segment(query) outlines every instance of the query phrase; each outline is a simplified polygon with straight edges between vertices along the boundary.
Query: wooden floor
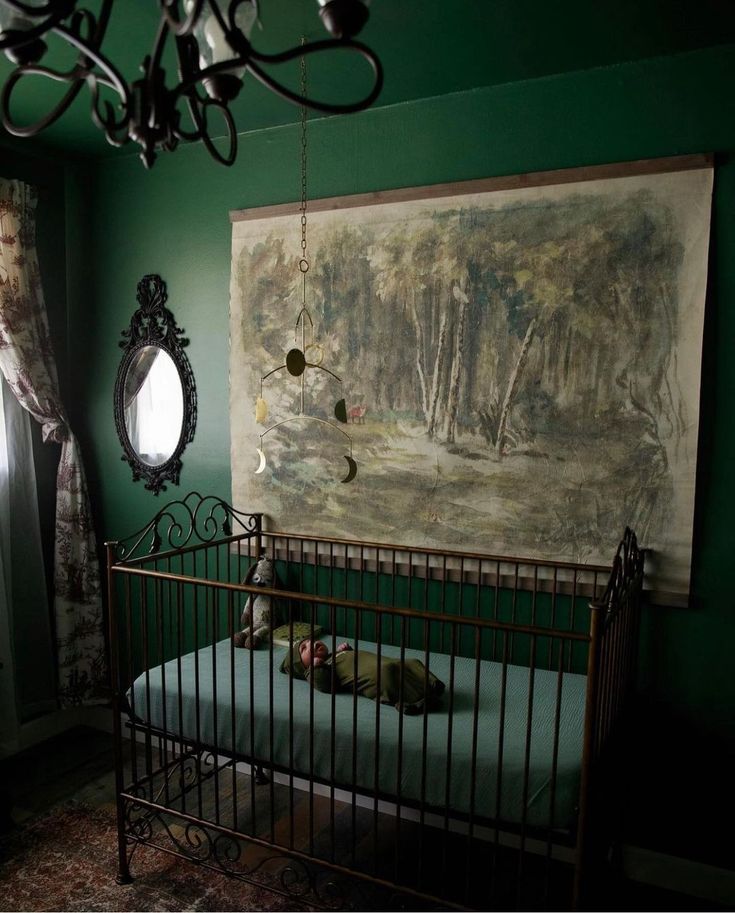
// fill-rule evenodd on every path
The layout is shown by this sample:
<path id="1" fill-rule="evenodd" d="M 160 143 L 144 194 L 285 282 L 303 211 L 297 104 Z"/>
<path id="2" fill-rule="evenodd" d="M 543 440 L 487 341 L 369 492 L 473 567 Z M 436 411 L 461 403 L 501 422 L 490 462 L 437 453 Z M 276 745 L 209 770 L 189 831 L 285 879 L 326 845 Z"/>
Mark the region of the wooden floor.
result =
<path id="1" fill-rule="evenodd" d="M 94 807 L 113 804 L 114 798 L 114 764 L 111 735 L 93 729 L 77 728 L 0 762 L 0 781 L 4 789 L 4 809 L 10 816 L 13 825 L 17 826 L 47 811 L 58 803 L 72 800 L 86 803 Z"/>
<path id="2" fill-rule="evenodd" d="M 230 827 L 234 818 L 240 830 L 275 838 L 275 842 L 312 852 L 317 856 L 350 866 L 361 859 L 368 873 L 391 879 L 397 869 L 422 873 L 422 887 L 440 889 L 442 884 L 453 883 L 459 892 L 457 899 L 483 906 L 476 896 L 462 896 L 466 873 L 486 871 L 491 857 L 468 855 L 466 839 L 462 835 L 419 843 L 417 829 L 408 822 L 401 822 L 398 836 L 394 816 L 375 815 L 371 809 L 356 809 L 338 802 L 333 805 L 327 800 L 276 784 L 252 785 L 249 777 L 239 772 L 234 781 L 229 771 L 218 780 L 217 787 L 222 824 Z M 110 736 L 90 729 L 77 729 L 0 763 L 0 780 L 5 786 L 5 827 L 19 827 L 61 802 L 74 801 L 94 807 L 114 808 L 113 752 Z M 603 910 L 656 910 L 721 909 L 680 895 L 657 891 L 621 881 L 607 884 L 591 908 Z M 212 814 L 215 783 L 210 777 L 202 791 L 203 815 Z M 195 789 L 188 794 L 189 812 L 199 816 L 199 792 Z M 524 881 L 533 885 L 534 872 L 524 873 Z M 509 908 L 499 897 L 494 906 L 501 909 Z M 520 909 L 533 909 L 534 903 L 524 904 L 521 897 Z M 232 797 L 232 785 L 240 795 Z M 270 814 L 272 796 L 274 813 Z M 504 897 L 507 902 L 518 898 Z"/>

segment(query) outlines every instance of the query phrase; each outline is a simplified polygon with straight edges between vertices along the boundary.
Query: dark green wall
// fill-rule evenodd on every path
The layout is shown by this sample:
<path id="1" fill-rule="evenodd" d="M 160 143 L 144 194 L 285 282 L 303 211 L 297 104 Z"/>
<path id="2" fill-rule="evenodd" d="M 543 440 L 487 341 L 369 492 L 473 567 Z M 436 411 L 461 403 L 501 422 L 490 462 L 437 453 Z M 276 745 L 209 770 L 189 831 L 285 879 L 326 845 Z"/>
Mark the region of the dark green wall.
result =
<path id="1" fill-rule="evenodd" d="M 735 635 L 735 607 L 729 577 L 734 542 L 729 526 L 735 504 L 734 440 L 729 408 L 734 396 L 735 274 L 735 119 L 732 115 L 735 46 L 731 46 L 454 94 L 314 123 L 309 133 L 311 198 L 430 183 L 704 151 L 718 152 L 706 348 L 705 353 L 692 609 L 650 609 L 644 634 L 643 683 L 645 691 L 718 737 L 732 737 L 735 718 L 735 680 L 729 660 Z M 119 356 L 118 340 L 135 307 L 135 283 L 147 272 L 159 272 L 168 284 L 171 308 L 191 339 L 189 354 L 197 382 L 200 409 L 196 438 L 185 453 L 181 492 L 193 489 L 229 496 L 228 317 L 230 262 L 229 210 L 294 200 L 299 192 L 297 128 L 281 127 L 242 136 L 237 164 L 228 171 L 212 163 L 200 146 L 190 146 L 160 160 L 149 174 L 134 156 L 99 162 L 92 176 L 70 170 L 68 213 L 71 356 L 78 426 L 82 431 L 102 535 L 112 537 L 133 531 L 163 503 L 132 482 L 129 468 L 122 461 L 112 419 L 112 393 Z"/>

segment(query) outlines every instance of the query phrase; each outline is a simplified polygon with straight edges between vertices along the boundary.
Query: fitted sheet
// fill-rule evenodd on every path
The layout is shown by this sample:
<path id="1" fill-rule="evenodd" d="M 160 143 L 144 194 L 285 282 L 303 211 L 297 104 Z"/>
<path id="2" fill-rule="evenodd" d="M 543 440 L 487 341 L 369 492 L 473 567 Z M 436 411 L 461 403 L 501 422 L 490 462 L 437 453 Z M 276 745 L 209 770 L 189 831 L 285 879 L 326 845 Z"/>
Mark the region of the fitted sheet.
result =
<path id="1" fill-rule="evenodd" d="M 331 782 L 332 740 L 335 754 L 334 781 L 337 786 L 373 791 L 377 763 L 380 792 L 395 796 L 398 792 L 399 755 L 401 800 L 418 803 L 422 797 L 424 717 L 403 715 L 400 741 L 398 711 L 358 695 L 356 702 L 351 692 L 334 695 L 334 723 L 332 727 L 332 695 L 313 691 L 308 684 L 279 671 L 287 649 L 273 647 L 272 658 L 269 650 L 234 650 L 235 695 L 233 712 L 230 640 L 225 640 L 150 669 L 138 677 L 127 693 L 134 718 L 190 740 L 197 740 L 196 709 L 198 679 L 199 739 L 202 743 L 287 768 L 292 749 L 294 774 L 310 775 L 310 708 L 313 694 L 313 776 Z M 471 795 L 476 660 L 457 657 L 455 662 L 448 806 L 451 811 L 520 824 L 523 815 L 530 679 L 529 668 L 509 665 L 507 669 L 502 765 L 499 761 L 502 665 L 488 661 L 480 661 L 475 790 Z M 577 803 L 581 765 L 586 677 L 566 672 L 562 678 L 553 819 L 551 812 L 551 788 L 558 681 L 558 672 L 536 669 L 534 673 L 525 822 L 536 827 L 571 828 Z M 427 715 L 425 801 L 433 807 L 446 808 L 450 718 L 449 695 L 445 692 L 440 709 Z M 431 652 L 428 667 L 450 688 L 450 656 Z M 400 656 L 400 649 L 382 645 L 382 656 Z M 424 651 L 406 650 L 404 655 L 425 661 Z M 356 777 L 353 783 L 353 727 L 355 723 Z M 293 697 L 293 728 L 288 724 L 291 688 Z M 360 640 L 359 649 L 378 649 L 375 645 Z M 379 714 L 379 753 L 376 747 L 376 718 Z M 255 720 L 251 739 L 251 706 Z M 270 720 L 271 706 L 273 719 L 272 742 Z M 251 662 L 253 686 L 250 696 Z M 497 804 L 499 773 L 500 800 Z"/>

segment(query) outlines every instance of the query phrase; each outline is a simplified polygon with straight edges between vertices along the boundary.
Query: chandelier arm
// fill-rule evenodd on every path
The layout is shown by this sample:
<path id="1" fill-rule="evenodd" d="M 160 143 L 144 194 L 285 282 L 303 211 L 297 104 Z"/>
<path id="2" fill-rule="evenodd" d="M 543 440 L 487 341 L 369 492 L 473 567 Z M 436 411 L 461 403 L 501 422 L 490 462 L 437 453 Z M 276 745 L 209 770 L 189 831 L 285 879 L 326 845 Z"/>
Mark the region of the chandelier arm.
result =
<path id="1" fill-rule="evenodd" d="M 125 145 L 129 138 L 128 133 L 128 124 L 130 119 L 128 114 L 124 114 L 122 120 L 118 122 L 115 117 L 114 109 L 108 100 L 104 100 L 105 115 L 100 114 L 99 107 L 101 100 L 99 90 L 99 85 L 109 86 L 107 80 L 98 79 L 93 74 L 86 78 L 92 100 L 91 115 L 94 124 L 104 133 L 106 138 L 111 145 L 118 147 Z"/>
<path id="2" fill-rule="evenodd" d="M 23 42 L 18 42 L 18 33 L 0 39 L 0 51 L 16 45 L 29 43 L 35 39 L 40 38 L 51 30 L 70 14 L 74 4 L 67 2 L 55 3 L 50 0 L 46 7 L 31 7 L 13 0 L 3 0 L 3 4 L 26 16 L 30 19 L 37 19 L 49 10 L 49 17 L 39 24 L 23 30 L 22 34 Z M 58 6 L 57 10 L 53 12 L 54 5 Z"/>
<path id="3" fill-rule="evenodd" d="M 249 56 L 260 63 L 268 65 L 275 65 L 287 62 L 327 50 L 346 50 L 358 52 L 374 64 L 374 69 L 383 69 L 378 66 L 379 62 L 377 56 L 363 43 L 352 38 L 348 39 L 325 38 L 305 43 L 281 52 L 267 53 L 259 51 L 253 46 L 249 47 Z M 303 102 L 303 95 L 299 94 L 298 99 Z"/>
<path id="4" fill-rule="evenodd" d="M 206 128 L 204 120 L 199 111 L 198 106 L 203 105 L 203 100 L 193 91 L 185 96 L 185 98 L 191 119 L 194 124 L 194 130 L 188 130 L 179 123 L 173 129 L 174 135 L 179 139 L 188 142 L 195 142 L 201 139 Z"/>
<path id="5" fill-rule="evenodd" d="M 168 26 L 165 16 L 163 14 L 159 21 L 156 37 L 154 41 L 153 50 L 146 67 L 146 74 L 151 81 L 151 75 L 156 69 L 160 67 L 162 57 L 167 38 L 171 31 Z"/>
<path id="6" fill-rule="evenodd" d="M 276 54 L 262 54 L 251 47 L 245 55 L 211 65 L 191 76 L 174 90 L 174 96 L 185 94 L 195 85 L 217 74 L 229 72 L 236 69 L 245 69 L 267 88 L 286 100 L 300 106 L 304 104 L 304 97 L 280 84 L 262 70 L 258 63 L 275 64 L 286 62 L 301 56 L 302 48 L 297 48 Z M 383 83 L 383 70 L 379 60 L 375 54 L 363 44 L 350 40 L 327 39 L 302 46 L 304 54 L 318 53 L 322 51 L 338 49 L 353 51 L 368 61 L 375 75 L 375 81 L 371 90 L 365 97 L 356 102 L 348 104 L 339 104 L 319 101 L 311 97 L 306 100 L 306 105 L 312 109 L 331 114 L 350 113 L 363 110 L 371 105 L 380 93 Z"/>
<path id="7" fill-rule="evenodd" d="M 196 103 L 201 104 L 201 100 L 197 99 L 193 100 L 187 97 L 187 104 L 191 117 L 195 124 L 195 129 L 188 130 L 179 124 L 174 128 L 173 132 L 177 139 L 187 142 L 197 142 L 202 140 L 205 128 L 201 117 L 196 109 Z"/>
<path id="8" fill-rule="evenodd" d="M 182 127 L 179 120 L 171 124 L 172 136 L 187 141 L 202 141 L 211 157 L 219 163 L 228 167 L 234 163 L 237 153 L 237 133 L 233 118 L 226 103 L 199 94 L 198 85 L 194 84 L 184 95 L 191 119 L 194 125 L 194 131 Z M 189 35 L 175 36 L 179 78 L 182 82 L 192 70 L 197 71 L 196 56 L 197 44 Z M 221 111 L 227 130 L 227 137 L 229 141 L 229 151 L 224 156 L 214 144 L 208 130 L 207 108 L 214 105 Z M 182 97 L 172 94 L 169 98 L 174 109 Z"/>
<path id="9" fill-rule="evenodd" d="M 225 157 L 216 147 L 206 128 L 206 115 L 204 119 L 204 129 L 201 135 L 201 139 L 210 155 L 221 164 L 229 166 L 234 163 L 237 153 L 237 133 L 233 118 L 227 105 L 214 99 L 207 99 L 200 104 L 206 112 L 207 107 L 214 107 L 220 110 L 227 128 L 227 134 L 229 142 L 229 152 Z"/>
<path id="10" fill-rule="evenodd" d="M 81 52 L 82 56 L 90 61 L 101 70 L 101 74 L 92 72 L 92 67 L 86 67 L 88 80 L 93 80 L 114 90 L 118 95 L 124 110 L 123 119 L 126 123 L 130 116 L 131 96 L 128 86 L 115 66 L 98 52 L 107 23 L 104 21 L 104 27 L 100 28 L 103 20 L 101 15 L 98 25 L 99 38 L 93 46 L 64 26 L 56 26 L 53 31 Z M 104 18 L 108 19 L 111 0 L 105 0 L 102 10 L 107 12 Z"/>
<path id="11" fill-rule="evenodd" d="M 172 35 L 177 38 L 185 37 L 190 34 L 198 19 L 202 11 L 204 4 L 204 0 L 192 0 L 193 6 L 189 14 L 183 20 L 179 20 L 170 14 L 170 6 L 174 5 L 168 1 L 162 5 L 162 14 Z"/>
<path id="12" fill-rule="evenodd" d="M 304 54 L 315 53 L 336 48 L 352 50 L 369 62 L 374 74 L 374 83 L 369 93 L 358 101 L 346 104 L 323 102 L 311 97 L 307 99 L 279 83 L 261 69 L 258 63 L 281 63 L 300 56 L 299 50 L 289 51 L 274 55 L 262 55 L 253 49 L 250 57 L 244 64 L 249 72 L 267 88 L 286 100 L 297 105 L 305 105 L 311 109 L 330 114 L 352 113 L 363 110 L 371 105 L 377 98 L 383 86 L 383 72 L 381 63 L 375 54 L 365 46 L 357 42 L 341 40 L 324 40 L 304 46 Z"/>
<path id="13" fill-rule="evenodd" d="M 205 100 L 199 93 L 197 86 L 193 86 L 184 96 L 186 101 L 190 116 L 195 128 L 194 131 L 190 131 L 181 126 L 180 122 L 174 125 L 173 132 L 178 138 L 187 141 L 199 141 L 206 130 L 206 119 L 202 117 L 199 109 Z M 179 80 L 183 82 L 191 68 L 196 69 L 196 65 L 192 63 L 196 54 L 196 43 L 186 35 L 174 37 L 178 62 L 177 69 Z M 181 97 L 171 100 L 175 108 Z"/>
<path id="14" fill-rule="evenodd" d="M 3 87 L 0 97 L 0 119 L 5 130 L 12 135 L 21 138 L 30 138 L 41 132 L 56 121 L 66 112 L 85 84 L 77 78 L 73 71 L 68 74 L 61 74 L 43 67 L 34 66 L 16 70 L 10 74 Z M 69 82 L 74 81 L 57 105 L 53 110 L 30 125 L 21 126 L 14 123 L 10 113 L 10 100 L 14 87 L 23 77 L 30 75 L 41 75 L 58 82 L 64 81 Z"/>
<path id="15" fill-rule="evenodd" d="M 88 10 L 74 11 L 71 27 L 56 24 L 51 30 L 79 52 L 80 56 L 73 69 L 63 72 L 32 64 L 22 65 L 12 72 L 5 82 L 0 100 L 0 109 L 3 126 L 13 135 L 23 138 L 35 136 L 59 119 L 68 109 L 86 81 L 92 98 L 91 116 L 96 126 L 105 132 L 107 138 L 114 146 L 124 143 L 114 133 L 126 129 L 129 120 L 130 96 L 126 84 L 115 67 L 97 52 L 105 35 L 111 9 L 111 0 L 104 0 L 97 21 Z M 11 96 L 15 87 L 23 77 L 33 75 L 45 77 L 53 81 L 74 83 L 51 111 L 32 124 L 22 127 L 13 122 L 10 112 Z M 105 100 L 105 115 L 99 111 L 100 96 L 97 87 L 98 83 L 114 90 L 120 98 L 123 108 L 122 118 L 117 122 L 112 104 Z M 79 33 L 84 22 L 94 27 L 94 34 L 89 38 L 85 38 Z M 93 73 L 94 66 L 100 69 L 101 73 Z"/>
<path id="16" fill-rule="evenodd" d="M 161 61 L 168 36 L 170 32 L 165 15 L 160 16 L 151 56 L 144 59 L 144 77 L 147 87 L 145 95 L 148 105 L 146 124 L 149 131 L 153 134 L 157 133 L 162 123 L 166 123 L 169 129 L 173 127 L 173 122 L 166 110 L 168 101 L 168 93 L 164 88 L 165 73 L 161 67 Z M 163 102 L 164 112 L 160 112 L 160 107 Z M 162 144 L 167 145 L 165 139 Z"/>
<path id="17" fill-rule="evenodd" d="M 88 59 L 102 71 L 102 75 L 93 73 L 90 67 L 84 67 L 88 75 L 116 91 L 120 97 L 122 103 L 127 107 L 130 102 L 130 92 L 123 78 L 115 66 L 99 53 L 99 48 L 104 35 L 104 28 L 98 40 L 92 45 L 66 27 L 61 25 L 54 27 L 53 31 L 78 50 L 84 58 Z M 105 5 L 109 8 L 110 0 L 106 0 Z"/>
<path id="18" fill-rule="evenodd" d="M 228 167 L 234 163 L 237 153 L 237 133 L 233 117 L 226 104 L 217 100 L 207 97 L 203 98 L 198 94 L 196 85 L 191 87 L 184 97 L 186 101 L 189 113 L 194 126 L 194 130 L 188 130 L 177 120 L 171 124 L 171 132 L 174 139 L 190 142 L 202 141 L 210 155 L 215 161 Z M 229 141 L 229 149 L 227 154 L 223 155 L 215 145 L 209 134 L 206 111 L 208 107 L 216 107 L 221 111 L 227 130 L 227 137 Z M 172 105 L 176 105 L 182 98 L 172 96 Z"/>

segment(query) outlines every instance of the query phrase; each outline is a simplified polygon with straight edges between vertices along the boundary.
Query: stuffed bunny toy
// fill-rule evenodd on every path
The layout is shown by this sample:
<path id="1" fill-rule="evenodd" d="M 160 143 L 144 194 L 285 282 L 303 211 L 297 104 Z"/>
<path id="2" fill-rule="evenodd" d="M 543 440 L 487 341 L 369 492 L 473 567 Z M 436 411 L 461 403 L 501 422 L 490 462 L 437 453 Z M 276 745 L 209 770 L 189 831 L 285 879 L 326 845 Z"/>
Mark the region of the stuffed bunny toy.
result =
<path id="1" fill-rule="evenodd" d="M 273 601 L 270 595 L 251 594 L 248 598 L 241 617 L 241 631 L 234 633 L 234 643 L 236 647 L 254 648 L 269 639 L 271 628 L 271 616 L 273 612 Z M 279 584 L 275 572 L 274 561 L 263 556 L 249 570 L 244 583 L 258 586 L 278 588 Z M 273 621 L 273 628 L 277 624 L 275 615 Z"/>

